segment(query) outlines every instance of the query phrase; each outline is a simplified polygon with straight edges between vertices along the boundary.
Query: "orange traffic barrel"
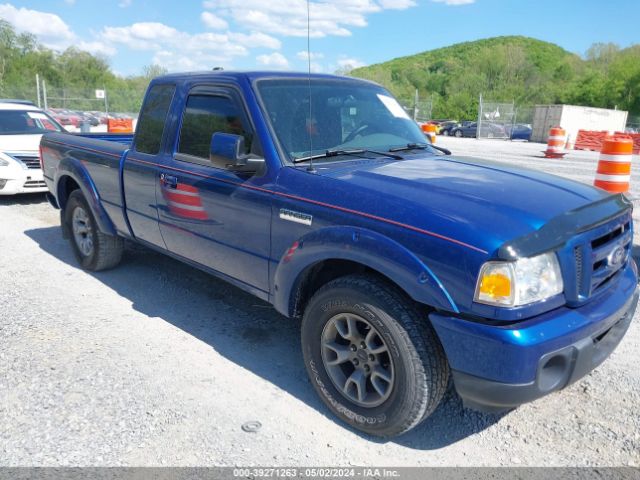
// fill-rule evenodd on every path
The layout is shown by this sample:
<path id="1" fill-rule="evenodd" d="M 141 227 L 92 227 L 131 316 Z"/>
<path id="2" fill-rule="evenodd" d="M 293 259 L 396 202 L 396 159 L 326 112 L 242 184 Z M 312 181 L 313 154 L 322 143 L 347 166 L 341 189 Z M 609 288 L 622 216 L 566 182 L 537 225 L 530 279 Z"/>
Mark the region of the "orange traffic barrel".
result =
<path id="1" fill-rule="evenodd" d="M 107 129 L 109 133 L 133 133 L 133 124 L 132 119 L 113 119 L 109 118 L 107 125 Z"/>
<path id="2" fill-rule="evenodd" d="M 558 126 L 559 127 L 552 127 L 549 133 L 546 152 L 545 150 L 544 155 L 547 158 L 562 158 L 566 154 L 565 150 L 565 146 L 567 139 L 566 131 L 562 128 Z"/>
<path id="3" fill-rule="evenodd" d="M 633 152 L 633 140 L 627 136 L 611 136 L 604 139 L 599 160 L 594 185 L 611 193 L 624 193 L 629 191 L 630 178 L 631 174 L 631 164 Z"/>
<path id="4" fill-rule="evenodd" d="M 425 123 L 421 125 L 421 128 L 423 132 L 430 140 L 432 144 L 436 144 L 436 134 L 437 128 L 435 124 L 429 123 Z"/>

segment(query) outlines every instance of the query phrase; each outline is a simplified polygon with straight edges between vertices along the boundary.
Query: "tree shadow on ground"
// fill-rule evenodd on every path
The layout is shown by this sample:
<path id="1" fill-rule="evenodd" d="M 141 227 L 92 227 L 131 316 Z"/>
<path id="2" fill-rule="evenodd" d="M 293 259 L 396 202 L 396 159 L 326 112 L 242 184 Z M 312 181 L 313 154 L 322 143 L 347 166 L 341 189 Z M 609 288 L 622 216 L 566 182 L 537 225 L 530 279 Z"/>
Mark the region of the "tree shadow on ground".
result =
<path id="1" fill-rule="evenodd" d="M 300 331 L 299 322 L 285 317 L 275 311 L 272 306 L 223 281 L 162 254 L 128 242 L 122 264 L 117 269 L 91 274 L 97 279 L 131 302 L 134 309 L 150 317 L 159 317 L 211 346 L 219 354 L 288 392 L 333 420 L 336 419 L 316 394 L 307 378 L 299 345 Z M 429 450 L 442 448 L 483 430 L 500 420 L 503 415 L 487 415 L 464 409 L 458 396 L 450 389 L 439 407 L 427 420 L 407 434 L 389 441 L 363 434 L 340 423 L 341 427 L 349 429 L 365 439 L 380 443 L 391 441 L 414 449 Z M 25 233 L 46 252 L 63 262 L 78 268 L 69 244 L 61 238 L 59 227 L 31 229 Z"/>

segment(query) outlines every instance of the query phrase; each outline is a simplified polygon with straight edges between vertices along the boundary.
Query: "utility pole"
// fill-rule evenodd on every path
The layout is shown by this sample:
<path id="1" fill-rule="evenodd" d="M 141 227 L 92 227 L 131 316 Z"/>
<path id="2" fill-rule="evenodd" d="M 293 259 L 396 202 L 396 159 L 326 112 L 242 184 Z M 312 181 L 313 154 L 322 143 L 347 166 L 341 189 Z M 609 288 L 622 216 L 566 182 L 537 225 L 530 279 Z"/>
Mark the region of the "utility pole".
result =
<path id="1" fill-rule="evenodd" d="M 107 95 L 107 91 L 105 86 L 103 86 L 104 92 L 104 97 L 105 109 L 105 113 L 108 117 L 108 104 Z"/>
<path id="2" fill-rule="evenodd" d="M 39 108 L 41 108 L 40 91 L 40 87 L 39 74 L 36 73 L 36 86 L 37 100 L 37 104 Z"/>
<path id="3" fill-rule="evenodd" d="M 414 108 L 413 117 L 414 121 L 417 121 L 418 107 L 419 97 L 419 93 L 417 88 L 415 91 L 414 104 Z"/>

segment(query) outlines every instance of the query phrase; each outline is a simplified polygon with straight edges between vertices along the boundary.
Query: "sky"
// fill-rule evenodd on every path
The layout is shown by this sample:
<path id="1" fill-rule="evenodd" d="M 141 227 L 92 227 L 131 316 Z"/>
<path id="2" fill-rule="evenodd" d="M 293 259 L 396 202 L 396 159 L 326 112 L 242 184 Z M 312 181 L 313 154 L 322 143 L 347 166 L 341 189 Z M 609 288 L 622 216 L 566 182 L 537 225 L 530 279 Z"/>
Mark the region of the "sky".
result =
<path id="1" fill-rule="evenodd" d="M 0 0 L 0 18 L 9 21 L 18 31 L 32 33 L 46 46 L 58 50 L 73 46 L 105 57 L 115 73 L 124 76 L 141 74 L 144 66 L 156 64 L 173 71 L 207 70 L 218 66 L 226 69 L 303 70 L 308 69 L 307 38 L 307 1 L 302 0 L 41 0 L 4 2 Z M 309 5 L 311 70 L 328 73 L 383 62 L 391 59 L 461 42 L 502 35 L 524 35 L 555 43 L 572 52 L 582 55 L 595 42 L 612 42 L 624 47 L 640 42 L 640 0 L 311 0 Z"/>

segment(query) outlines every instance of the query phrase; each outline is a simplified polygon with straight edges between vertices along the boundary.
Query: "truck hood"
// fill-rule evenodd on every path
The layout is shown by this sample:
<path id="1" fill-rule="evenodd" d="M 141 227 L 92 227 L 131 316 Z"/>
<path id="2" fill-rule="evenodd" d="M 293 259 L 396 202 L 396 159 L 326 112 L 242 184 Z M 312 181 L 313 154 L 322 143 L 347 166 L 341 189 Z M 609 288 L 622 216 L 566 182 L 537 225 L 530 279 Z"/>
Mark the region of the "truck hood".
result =
<path id="1" fill-rule="evenodd" d="M 491 253 L 508 241 L 538 229 L 551 219 L 561 214 L 601 199 L 608 194 L 590 186 L 545 173 L 474 158 L 425 155 L 398 161 L 366 161 L 317 165 L 320 174 L 348 184 L 348 191 L 359 194 L 358 208 L 362 211 L 451 238 Z"/>
<path id="2" fill-rule="evenodd" d="M 42 134 L 25 134 L 23 135 L 0 135 L 0 151 L 5 152 L 31 152 L 38 153 L 40 141 Z"/>

